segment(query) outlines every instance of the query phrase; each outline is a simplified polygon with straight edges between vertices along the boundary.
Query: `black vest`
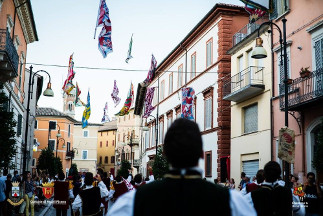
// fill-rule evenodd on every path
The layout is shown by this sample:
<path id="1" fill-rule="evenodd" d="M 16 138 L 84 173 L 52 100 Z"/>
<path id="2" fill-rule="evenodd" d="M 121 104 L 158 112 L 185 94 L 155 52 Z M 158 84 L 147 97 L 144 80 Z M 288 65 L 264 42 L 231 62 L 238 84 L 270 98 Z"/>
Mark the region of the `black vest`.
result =
<path id="1" fill-rule="evenodd" d="M 165 179 L 144 185 L 138 188 L 135 197 L 134 216 L 166 216 L 164 215 L 170 216 L 174 215 L 179 216 L 187 216 L 208 215 L 211 213 L 214 215 L 219 215 L 224 216 L 231 215 L 229 191 L 225 188 L 203 180 L 198 172 L 189 170 L 183 179 L 178 173 L 171 173 L 165 176 Z"/>
<path id="2" fill-rule="evenodd" d="M 93 187 L 93 188 L 81 190 L 79 194 L 82 200 L 82 214 L 83 216 L 90 215 L 100 215 L 101 196 L 100 192 L 100 188 L 96 187 Z"/>
<path id="3" fill-rule="evenodd" d="M 251 196 L 258 216 L 287 216 L 292 215 L 292 193 L 290 188 L 280 186 L 277 184 L 273 187 L 266 185 L 261 186 L 260 188 L 256 190 L 251 192 Z"/>

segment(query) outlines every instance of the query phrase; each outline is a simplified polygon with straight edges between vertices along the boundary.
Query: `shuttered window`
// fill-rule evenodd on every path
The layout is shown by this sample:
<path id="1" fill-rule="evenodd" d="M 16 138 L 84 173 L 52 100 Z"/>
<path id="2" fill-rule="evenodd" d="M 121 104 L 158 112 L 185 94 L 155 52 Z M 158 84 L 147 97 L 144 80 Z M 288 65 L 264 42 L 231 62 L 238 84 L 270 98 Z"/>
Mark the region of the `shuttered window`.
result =
<path id="1" fill-rule="evenodd" d="M 259 169 L 259 160 L 251 160 L 249 161 L 245 161 L 241 162 L 243 163 L 243 172 L 247 173 L 246 174 L 246 176 L 250 177 L 252 179 L 253 176 L 256 176 L 256 174 Z"/>
<path id="2" fill-rule="evenodd" d="M 207 42 L 206 47 L 206 67 L 207 67 L 211 66 L 212 62 L 212 54 L 213 50 L 212 49 L 213 44 L 213 40 L 212 38 Z"/>
<path id="3" fill-rule="evenodd" d="M 258 130 L 258 108 L 257 104 L 255 104 L 244 108 L 244 133 L 249 133 L 254 132 Z"/>
<path id="4" fill-rule="evenodd" d="M 22 132 L 22 115 L 20 114 L 18 114 L 17 129 L 17 136 L 20 136 Z"/>
<path id="5" fill-rule="evenodd" d="M 210 97 L 206 99 L 205 102 L 205 128 L 206 130 L 211 128 L 212 114 L 212 98 Z"/>

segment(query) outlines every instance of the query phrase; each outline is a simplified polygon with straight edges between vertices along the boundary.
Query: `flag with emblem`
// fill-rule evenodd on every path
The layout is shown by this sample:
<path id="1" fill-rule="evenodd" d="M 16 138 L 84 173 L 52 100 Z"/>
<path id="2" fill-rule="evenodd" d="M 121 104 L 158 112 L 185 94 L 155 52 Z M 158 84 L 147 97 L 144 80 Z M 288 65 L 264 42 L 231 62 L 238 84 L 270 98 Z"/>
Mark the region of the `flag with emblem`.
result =
<path id="1" fill-rule="evenodd" d="M 195 93 L 194 89 L 190 87 L 184 87 L 186 88 L 182 88 L 182 101 L 181 108 L 182 112 L 181 117 L 183 118 L 190 119 L 194 119 L 193 110 L 194 101 Z"/>
<path id="2" fill-rule="evenodd" d="M 90 94 L 88 90 L 87 103 L 85 106 L 85 110 L 83 111 L 82 122 L 82 128 L 86 128 L 88 124 L 88 119 L 89 119 L 91 114 L 90 99 Z"/>
<path id="3" fill-rule="evenodd" d="M 62 88 L 65 93 L 69 95 L 71 91 L 72 91 L 75 86 L 73 85 L 72 81 L 75 75 L 75 72 L 73 68 L 74 67 L 73 54 L 72 54 L 69 59 L 68 73 L 67 76 L 66 80 L 65 80 Z"/>
<path id="4" fill-rule="evenodd" d="M 121 100 L 119 96 L 118 98 L 119 90 L 117 86 L 116 81 L 117 80 L 114 80 L 114 84 L 113 91 L 111 94 L 111 96 L 115 105 L 115 107 L 119 104 Z"/>
<path id="5" fill-rule="evenodd" d="M 119 113 L 115 114 L 117 115 L 122 116 L 129 114 L 130 109 L 132 104 L 134 100 L 134 95 L 133 84 L 131 83 L 127 98 L 126 99 L 126 100 L 123 107 L 122 108 Z"/>
<path id="6" fill-rule="evenodd" d="M 151 60 L 151 65 L 149 70 L 148 73 L 147 77 L 144 82 L 147 84 L 149 84 L 153 79 L 155 75 L 155 71 L 157 67 L 157 62 L 153 54 Z"/>
<path id="7" fill-rule="evenodd" d="M 152 88 L 147 88 L 147 90 L 145 99 L 144 103 L 145 107 L 145 111 L 143 117 L 143 118 L 147 118 L 149 117 L 151 113 L 155 108 L 156 107 L 152 106 L 152 102 L 154 94 L 155 87 L 150 87 Z"/>

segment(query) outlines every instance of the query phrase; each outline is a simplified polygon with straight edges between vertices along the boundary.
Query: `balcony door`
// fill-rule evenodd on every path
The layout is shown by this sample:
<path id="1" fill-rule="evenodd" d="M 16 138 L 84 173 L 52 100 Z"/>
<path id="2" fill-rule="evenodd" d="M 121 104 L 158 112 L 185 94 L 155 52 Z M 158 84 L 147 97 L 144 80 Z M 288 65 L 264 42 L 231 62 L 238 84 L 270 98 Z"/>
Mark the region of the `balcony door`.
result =
<path id="1" fill-rule="evenodd" d="M 314 96 L 317 97 L 322 96 L 323 94 L 323 34 L 313 41 L 314 43 L 314 55 L 315 59 L 314 61 L 314 65 L 313 69 L 314 69 L 312 76 L 313 76 Z"/>

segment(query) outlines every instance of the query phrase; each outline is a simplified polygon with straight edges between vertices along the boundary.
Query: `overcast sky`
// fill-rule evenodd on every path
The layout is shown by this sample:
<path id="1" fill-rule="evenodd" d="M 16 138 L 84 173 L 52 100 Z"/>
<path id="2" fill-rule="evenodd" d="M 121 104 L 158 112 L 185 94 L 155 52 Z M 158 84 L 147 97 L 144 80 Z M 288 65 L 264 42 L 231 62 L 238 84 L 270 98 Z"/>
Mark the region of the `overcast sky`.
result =
<path id="1" fill-rule="evenodd" d="M 76 73 L 73 83 L 77 82 L 82 92 L 80 96 L 82 101 L 86 102 L 87 91 L 90 90 L 92 114 L 88 122 L 97 123 L 101 121 L 105 101 L 109 104 L 109 116 L 111 117 L 121 109 L 125 100 L 132 80 L 136 92 L 137 84 L 146 78 L 150 64 L 151 54 L 155 55 L 158 65 L 189 32 L 212 8 L 218 2 L 243 5 L 239 0 L 139 0 L 106 0 L 107 5 L 110 11 L 110 17 L 112 24 L 112 34 L 113 52 L 104 59 L 98 49 L 98 40 L 93 38 L 100 0 L 58 0 L 52 1 L 32 0 L 32 5 L 39 41 L 28 45 L 27 58 L 27 63 L 35 63 L 44 65 L 33 65 L 33 71 L 45 70 L 51 74 L 52 88 L 55 94 L 54 98 L 41 97 L 38 103 L 38 107 L 50 107 L 63 111 L 62 86 L 67 74 L 67 68 L 70 54 L 74 53 L 74 69 Z M 112 91 L 115 79 L 120 91 L 119 96 L 121 100 L 120 104 L 115 108 L 110 95 Z M 145 70 L 141 72 L 114 71 L 101 69 L 96 70 L 90 69 L 82 69 L 76 67 L 110 68 Z M 132 32 L 134 34 L 133 40 L 132 58 L 127 65 L 125 61 Z M 81 120 L 84 107 L 77 107 L 75 119 Z M 67 67 L 54 67 L 45 65 L 59 65 Z M 44 88 L 48 80 L 45 74 Z M 97 37 L 101 29 L 97 28 Z"/>

